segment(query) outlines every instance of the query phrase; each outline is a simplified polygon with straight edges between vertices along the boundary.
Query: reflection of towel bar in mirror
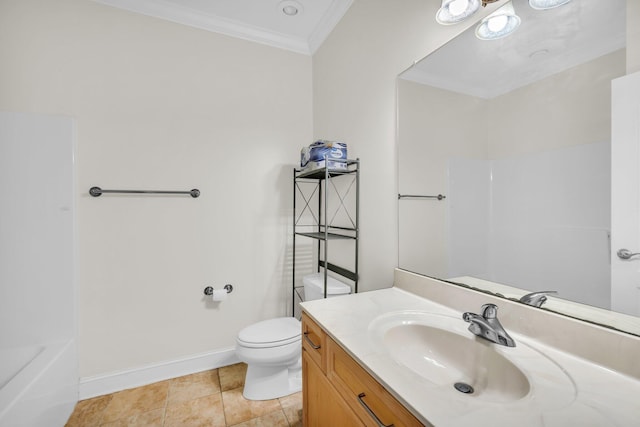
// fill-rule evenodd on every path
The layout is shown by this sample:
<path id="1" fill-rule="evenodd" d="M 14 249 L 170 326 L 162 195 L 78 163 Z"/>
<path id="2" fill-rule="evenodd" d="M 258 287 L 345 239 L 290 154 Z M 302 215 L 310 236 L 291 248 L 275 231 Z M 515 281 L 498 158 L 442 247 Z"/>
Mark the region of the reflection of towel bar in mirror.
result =
<path id="1" fill-rule="evenodd" d="M 411 199 L 409 198 L 416 199 L 436 199 L 440 201 L 446 198 L 447 197 L 439 193 L 437 196 L 423 195 L 412 195 L 398 194 L 398 199 Z"/>
<path id="2" fill-rule="evenodd" d="M 621 249 L 617 251 L 617 255 L 620 259 L 624 260 L 628 260 L 633 257 L 638 256 L 640 255 L 640 253 L 634 253 L 631 251 L 627 249 Z"/>
<path id="3" fill-rule="evenodd" d="M 114 193 L 137 194 L 187 194 L 194 198 L 200 197 L 200 191 L 197 189 L 193 189 L 189 191 L 167 191 L 145 190 L 104 190 L 99 187 L 93 187 L 89 190 L 89 194 L 94 197 L 98 197 L 106 193 Z"/>

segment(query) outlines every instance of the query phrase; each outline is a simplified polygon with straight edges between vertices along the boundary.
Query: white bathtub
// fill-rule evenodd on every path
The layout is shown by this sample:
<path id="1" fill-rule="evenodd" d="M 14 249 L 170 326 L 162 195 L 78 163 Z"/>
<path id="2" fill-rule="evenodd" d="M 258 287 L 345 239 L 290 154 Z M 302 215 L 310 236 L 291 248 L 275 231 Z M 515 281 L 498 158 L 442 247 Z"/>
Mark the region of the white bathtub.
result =
<path id="1" fill-rule="evenodd" d="M 41 346 L 0 349 L 0 426 L 15 427 L 62 427 L 68 419 L 78 399 L 77 359 L 75 341 L 70 341 Z"/>

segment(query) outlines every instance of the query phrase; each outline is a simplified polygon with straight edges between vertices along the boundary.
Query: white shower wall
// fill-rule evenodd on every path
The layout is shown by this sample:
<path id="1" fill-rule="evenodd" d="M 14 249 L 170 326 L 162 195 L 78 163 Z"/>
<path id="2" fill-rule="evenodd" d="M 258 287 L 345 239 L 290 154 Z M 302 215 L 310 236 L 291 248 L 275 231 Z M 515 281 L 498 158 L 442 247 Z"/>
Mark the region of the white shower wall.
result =
<path id="1" fill-rule="evenodd" d="M 2 367 L 0 386 L 0 426 L 47 426 L 64 424 L 78 399 L 78 367 L 76 347 L 76 298 L 74 264 L 74 154 L 75 128 L 74 121 L 70 117 L 18 113 L 0 112 L 0 363 Z"/>
<path id="2" fill-rule="evenodd" d="M 73 287 L 73 120 L 66 117 L 2 112 L 0 117 L 0 258 L 0 341 L 3 347 L 21 347 L 75 338 L 75 297 Z"/>
<path id="3" fill-rule="evenodd" d="M 560 297 L 606 308 L 610 307 L 609 249 L 610 205 L 610 142 L 581 145 L 497 160 L 479 160 L 457 159 L 450 162 L 450 277 L 467 275 L 533 290 L 557 290 Z"/>

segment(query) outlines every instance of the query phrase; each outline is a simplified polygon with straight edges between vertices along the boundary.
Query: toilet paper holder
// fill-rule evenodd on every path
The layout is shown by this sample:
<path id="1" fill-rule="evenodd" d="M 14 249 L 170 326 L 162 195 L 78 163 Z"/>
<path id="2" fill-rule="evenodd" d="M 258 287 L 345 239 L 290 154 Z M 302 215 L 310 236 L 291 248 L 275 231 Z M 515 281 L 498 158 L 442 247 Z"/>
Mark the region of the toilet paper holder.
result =
<path id="1" fill-rule="evenodd" d="M 214 295 L 213 294 L 214 288 L 211 286 L 207 286 L 204 290 L 204 294 L 208 296 Z M 233 290 L 233 286 L 230 284 L 226 284 L 224 287 L 224 289 L 228 292 L 226 293 L 231 293 Z"/>

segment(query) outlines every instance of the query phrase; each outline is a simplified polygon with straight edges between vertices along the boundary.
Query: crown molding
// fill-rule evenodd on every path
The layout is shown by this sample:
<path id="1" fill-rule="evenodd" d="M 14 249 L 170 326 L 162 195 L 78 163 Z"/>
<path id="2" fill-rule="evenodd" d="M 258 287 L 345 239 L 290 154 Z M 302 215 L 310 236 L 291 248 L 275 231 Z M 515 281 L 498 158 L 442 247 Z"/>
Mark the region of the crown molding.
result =
<path id="1" fill-rule="evenodd" d="M 183 6 L 161 0 L 92 0 L 98 3 L 189 26 L 283 49 L 307 55 L 313 54 L 306 40 L 252 26 L 238 21 L 206 14 Z M 318 30 L 319 37 L 326 37 L 332 28 L 327 32 Z M 335 20 L 334 27 L 341 16 L 334 15 L 329 22 Z M 339 10 L 343 8 L 336 6 L 334 1 L 331 7 L 331 13 L 335 9 Z"/>

